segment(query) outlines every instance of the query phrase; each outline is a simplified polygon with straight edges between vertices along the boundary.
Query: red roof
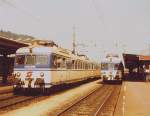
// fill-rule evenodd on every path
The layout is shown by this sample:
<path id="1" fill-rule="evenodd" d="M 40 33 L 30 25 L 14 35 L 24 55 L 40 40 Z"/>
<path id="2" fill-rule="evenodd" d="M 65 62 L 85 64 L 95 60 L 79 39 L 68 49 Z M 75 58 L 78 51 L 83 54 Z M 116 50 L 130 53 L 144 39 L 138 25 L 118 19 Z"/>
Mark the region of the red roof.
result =
<path id="1" fill-rule="evenodd" d="M 145 60 L 143 61 L 147 60 L 145 61 L 150 61 L 150 56 L 139 56 L 139 60 Z"/>

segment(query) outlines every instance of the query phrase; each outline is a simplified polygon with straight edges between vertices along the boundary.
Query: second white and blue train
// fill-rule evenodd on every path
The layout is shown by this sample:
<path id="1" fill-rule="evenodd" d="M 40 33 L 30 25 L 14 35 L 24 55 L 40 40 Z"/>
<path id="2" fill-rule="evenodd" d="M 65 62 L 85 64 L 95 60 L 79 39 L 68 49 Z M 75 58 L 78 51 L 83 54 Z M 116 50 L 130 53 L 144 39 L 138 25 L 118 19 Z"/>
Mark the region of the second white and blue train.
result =
<path id="1" fill-rule="evenodd" d="M 124 72 L 124 68 L 123 61 L 118 55 L 109 54 L 111 55 L 107 55 L 106 58 L 102 59 L 101 64 L 101 73 L 102 81 L 105 83 L 122 83 L 123 76 Z"/>

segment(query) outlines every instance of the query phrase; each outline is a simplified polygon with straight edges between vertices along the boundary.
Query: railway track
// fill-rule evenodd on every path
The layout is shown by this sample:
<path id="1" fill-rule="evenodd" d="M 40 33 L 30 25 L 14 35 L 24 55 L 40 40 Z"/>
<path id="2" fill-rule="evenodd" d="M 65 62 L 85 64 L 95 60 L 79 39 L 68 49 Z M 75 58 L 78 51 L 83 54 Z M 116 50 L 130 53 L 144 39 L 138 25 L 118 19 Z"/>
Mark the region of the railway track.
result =
<path id="1" fill-rule="evenodd" d="M 38 96 L 21 96 L 11 95 L 6 98 L 1 98 L 0 101 L 0 108 L 1 110 L 5 108 L 7 108 L 14 105 L 21 103 L 26 101 L 31 100 L 37 97 Z"/>
<path id="2" fill-rule="evenodd" d="M 30 102 L 38 101 L 34 99 L 36 98 L 40 100 L 41 100 L 45 99 L 49 97 L 49 94 L 45 96 L 41 95 L 43 94 L 36 95 L 38 96 L 33 96 L 19 95 L 15 95 L 11 92 L 13 91 L 5 91 L 7 92 L 2 92 L 4 93 L 0 94 L 0 112 L 2 111 L 1 109 L 14 109 L 9 107 L 12 107 L 10 106 L 15 107 L 17 105 L 23 106 L 19 104 L 22 104 L 20 103 L 27 104 L 24 102 L 32 101 Z M 62 91 L 64 91 L 67 89 L 60 90 L 62 89 L 58 90 L 60 89 L 56 90 L 55 89 L 51 91 L 53 92 L 51 93 L 56 94 Z M 70 89 L 76 87 L 76 84 L 75 86 L 71 86 Z"/>
<path id="3" fill-rule="evenodd" d="M 9 89 L 0 90 L 0 95 L 4 94 L 11 93 L 13 92 L 13 88 L 9 88 Z"/>
<path id="4" fill-rule="evenodd" d="M 105 116 L 112 116 L 115 109 L 115 105 L 116 105 L 120 90 L 120 85 L 103 85 L 103 86 L 96 90 L 91 93 L 85 97 L 80 99 L 73 104 L 62 111 L 56 114 L 55 112 L 55 114 L 59 116 L 81 116 L 79 115 L 86 116 L 103 116 L 105 113 Z M 107 104 L 110 103 L 112 104 Z M 109 115 L 108 113 L 109 111 Z M 116 97 L 113 97 L 114 96 Z M 113 101 L 115 102 L 112 102 Z"/>
<path id="5" fill-rule="evenodd" d="M 1 101 L 13 98 L 14 97 L 18 97 L 16 96 L 11 92 L 9 93 L 4 93 L 0 95 L 0 101 Z"/>
<path id="6" fill-rule="evenodd" d="M 112 91 L 110 95 L 108 95 L 108 97 L 104 100 L 102 104 L 97 111 L 94 116 L 114 116 L 115 111 L 118 101 L 120 93 L 121 87 L 122 86 L 116 86 L 113 91 Z"/>

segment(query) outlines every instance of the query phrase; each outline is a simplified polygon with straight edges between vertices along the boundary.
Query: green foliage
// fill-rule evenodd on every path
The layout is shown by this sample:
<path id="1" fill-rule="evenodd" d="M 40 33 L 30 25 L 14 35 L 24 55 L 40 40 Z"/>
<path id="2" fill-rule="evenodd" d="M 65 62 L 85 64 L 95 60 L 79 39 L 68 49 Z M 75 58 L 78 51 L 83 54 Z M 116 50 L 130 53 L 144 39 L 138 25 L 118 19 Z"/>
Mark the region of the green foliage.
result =
<path id="1" fill-rule="evenodd" d="M 16 40 L 20 39 L 23 40 L 27 40 L 25 39 L 29 38 L 33 40 L 36 39 L 34 37 L 27 35 L 19 34 L 13 33 L 9 31 L 0 30 L 0 36 L 7 37 L 5 38 Z"/>

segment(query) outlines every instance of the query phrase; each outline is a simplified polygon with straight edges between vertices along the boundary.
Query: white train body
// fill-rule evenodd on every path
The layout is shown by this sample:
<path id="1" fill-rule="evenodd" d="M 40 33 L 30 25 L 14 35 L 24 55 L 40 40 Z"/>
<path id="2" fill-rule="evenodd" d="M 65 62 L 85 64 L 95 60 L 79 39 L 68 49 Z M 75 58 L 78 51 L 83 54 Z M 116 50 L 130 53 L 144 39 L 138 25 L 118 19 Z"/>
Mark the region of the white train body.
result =
<path id="1" fill-rule="evenodd" d="M 123 66 L 121 58 L 120 58 L 117 56 L 108 56 L 102 60 L 101 63 L 101 76 L 103 80 L 103 82 L 112 82 L 116 81 L 117 82 L 121 82 L 122 84 L 123 70 Z"/>
<path id="2" fill-rule="evenodd" d="M 79 81 L 88 79 L 89 78 L 100 77 L 99 67 L 97 63 L 91 62 L 87 59 L 85 57 L 81 57 L 77 55 L 72 54 L 71 52 L 65 49 L 59 48 L 54 46 L 54 47 L 39 46 L 35 46 L 33 47 L 24 47 L 17 50 L 16 53 L 15 63 L 14 70 L 15 79 L 14 85 L 14 89 L 21 88 L 29 88 L 27 89 L 34 88 L 40 88 L 44 89 L 46 88 L 50 88 L 54 85 L 57 85 L 67 83 L 71 83 Z"/>

